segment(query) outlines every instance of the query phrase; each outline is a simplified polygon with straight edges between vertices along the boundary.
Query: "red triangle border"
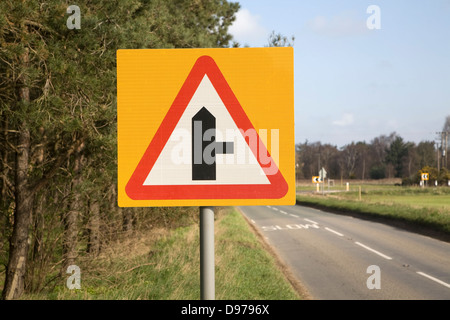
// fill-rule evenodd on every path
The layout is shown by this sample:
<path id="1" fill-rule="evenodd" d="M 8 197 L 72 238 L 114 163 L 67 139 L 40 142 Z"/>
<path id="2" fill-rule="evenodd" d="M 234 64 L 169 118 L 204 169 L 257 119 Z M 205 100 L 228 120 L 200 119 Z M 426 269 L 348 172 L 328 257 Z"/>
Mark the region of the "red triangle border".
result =
<path id="1" fill-rule="evenodd" d="M 217 92 L 238 128 L 242 129 L 244 132 L 254 127 L 213 59 L 209 56 L 201 56 L 197 60 L 167 113 L 160 126 L 134 171 L 125 188 L 127 195 L 134 200 L 177 200 L 200 199 L 280 199 L 288 192 L 288 186 L 279 169 L 274 175 L 267 175 L 270 184 L 233 184 L 203 185 L 199 184 L 189 185 L 142 185 L 153 167 L 181 117 L 203 78 L 206 74 Z M 261 163 L 258 156 L 258 150 L 249 145 L 260 166 L 264 167 Z M 269 153 L 258 135 L 258 146 L 265 149 L 259 151 Z"/>

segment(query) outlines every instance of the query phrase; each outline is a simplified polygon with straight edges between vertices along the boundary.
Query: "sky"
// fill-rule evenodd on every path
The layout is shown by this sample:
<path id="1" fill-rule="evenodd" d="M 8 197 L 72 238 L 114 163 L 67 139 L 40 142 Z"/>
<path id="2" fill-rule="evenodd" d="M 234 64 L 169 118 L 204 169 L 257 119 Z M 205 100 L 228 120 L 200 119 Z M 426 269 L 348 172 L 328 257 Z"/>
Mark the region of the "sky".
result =
<path id="1" fill-rule="evenodd" d="M 353 142 L 363 141 L 370 143 L 374 138 L 395 132 L 406 141 L 418 143 L 422 141 L 438 141 L 446 119 L 450 114 L 450 0 L 387 0 L 383 1 L 347 0 L 240 0 L 241 7 L 229 31 L 241 46 L 258 47 L 267 46 L 270 33 L 274 31 L 288 37 L 294 36 L 295 143 L 316 142 L 329 143 L 340 148 Z"/>

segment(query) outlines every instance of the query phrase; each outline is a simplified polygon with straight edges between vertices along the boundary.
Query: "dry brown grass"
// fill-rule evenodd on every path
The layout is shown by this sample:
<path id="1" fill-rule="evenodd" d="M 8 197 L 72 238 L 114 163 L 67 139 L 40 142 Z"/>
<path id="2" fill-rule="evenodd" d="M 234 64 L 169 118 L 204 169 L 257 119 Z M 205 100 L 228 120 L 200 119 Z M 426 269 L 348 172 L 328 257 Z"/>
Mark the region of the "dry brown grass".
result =
<path id="1" fill-rule="evenodd" d="M 341 185 L 345 186 L 347 182 L 351 184 L 352 185 L 392 185 L 399 184 L 403 183 L 401 178 L 396 178 L 376 179 L 367 179 L 363 180 L 359 179 L 344 179 L 336 178 L 338 179 L 333 179 L 336 186 L 337 185 Z M 300 179 L 302 180 L 297 180 L 297 186 L 301 187 L 312 186 L 313 184 L 311 180 L 312 179 Z"/>

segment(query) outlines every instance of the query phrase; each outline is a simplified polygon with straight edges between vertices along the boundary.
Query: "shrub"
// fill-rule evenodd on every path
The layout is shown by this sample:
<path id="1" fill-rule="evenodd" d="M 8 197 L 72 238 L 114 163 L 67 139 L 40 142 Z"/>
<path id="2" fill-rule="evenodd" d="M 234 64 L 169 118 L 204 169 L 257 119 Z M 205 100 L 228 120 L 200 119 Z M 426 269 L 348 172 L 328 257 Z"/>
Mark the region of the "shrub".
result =
<path id="1" fill-rule="evenodd" d="M 383 179 L 386 177 L 385 172 L 386 167 L 382 164 L 378 165 L 376 165 L 371 168 L 369 172 L 369 174 L 371 179 Z"/>

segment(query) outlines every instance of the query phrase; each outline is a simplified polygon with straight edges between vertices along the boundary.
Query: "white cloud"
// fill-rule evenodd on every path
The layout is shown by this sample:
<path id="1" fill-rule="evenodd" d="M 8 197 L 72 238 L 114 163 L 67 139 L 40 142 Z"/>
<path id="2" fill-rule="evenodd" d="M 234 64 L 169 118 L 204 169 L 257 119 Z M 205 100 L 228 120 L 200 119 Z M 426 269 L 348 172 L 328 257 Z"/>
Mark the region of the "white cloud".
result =
<path id="1" fill-rule="evenodd" d="M 369 31 L 366 24 L 366 20 L 357 16 L 355 13 L 349 12 L 344 12 L 329 18 L 322 16 L 317 16 L 307 22 L 307 27 L 315 33 L 322 35 L 334 37 L 339 36 L 353 36 L 363 34 Z"/>
<path id="2" fill-rule="evenodd" d="M 253 15 L 248 9 L 243 8 L 236 13 L 236 19 L 233 23 L 229 28 L 229 33 L 233 35 L 234 40 L 242 44 L 246 44 L 251 45 L 260 46 L 264 45 L 268 38 L 269 32 L 261 25 L 261 17 L 257 15 Z"/>
<path id="3" fill-rule="evenodd" d="M 391 62 L 387 60 L 381 60 L 377 63 L 377 67 L 381 69 L 389 69 L 389 70 L 393 68 L 393 66 Z"/>
<path id="4" fill-rule="evenodd" d="M 353 124 L 354 120 L 354 118 L 353 114 L 348 113 L 344 113 L 346 114 L 343 114 L 342 118 L 338 120 L 333 121 L 332 123 L 333 125 L 342 126 L 347 126 Z"/>

